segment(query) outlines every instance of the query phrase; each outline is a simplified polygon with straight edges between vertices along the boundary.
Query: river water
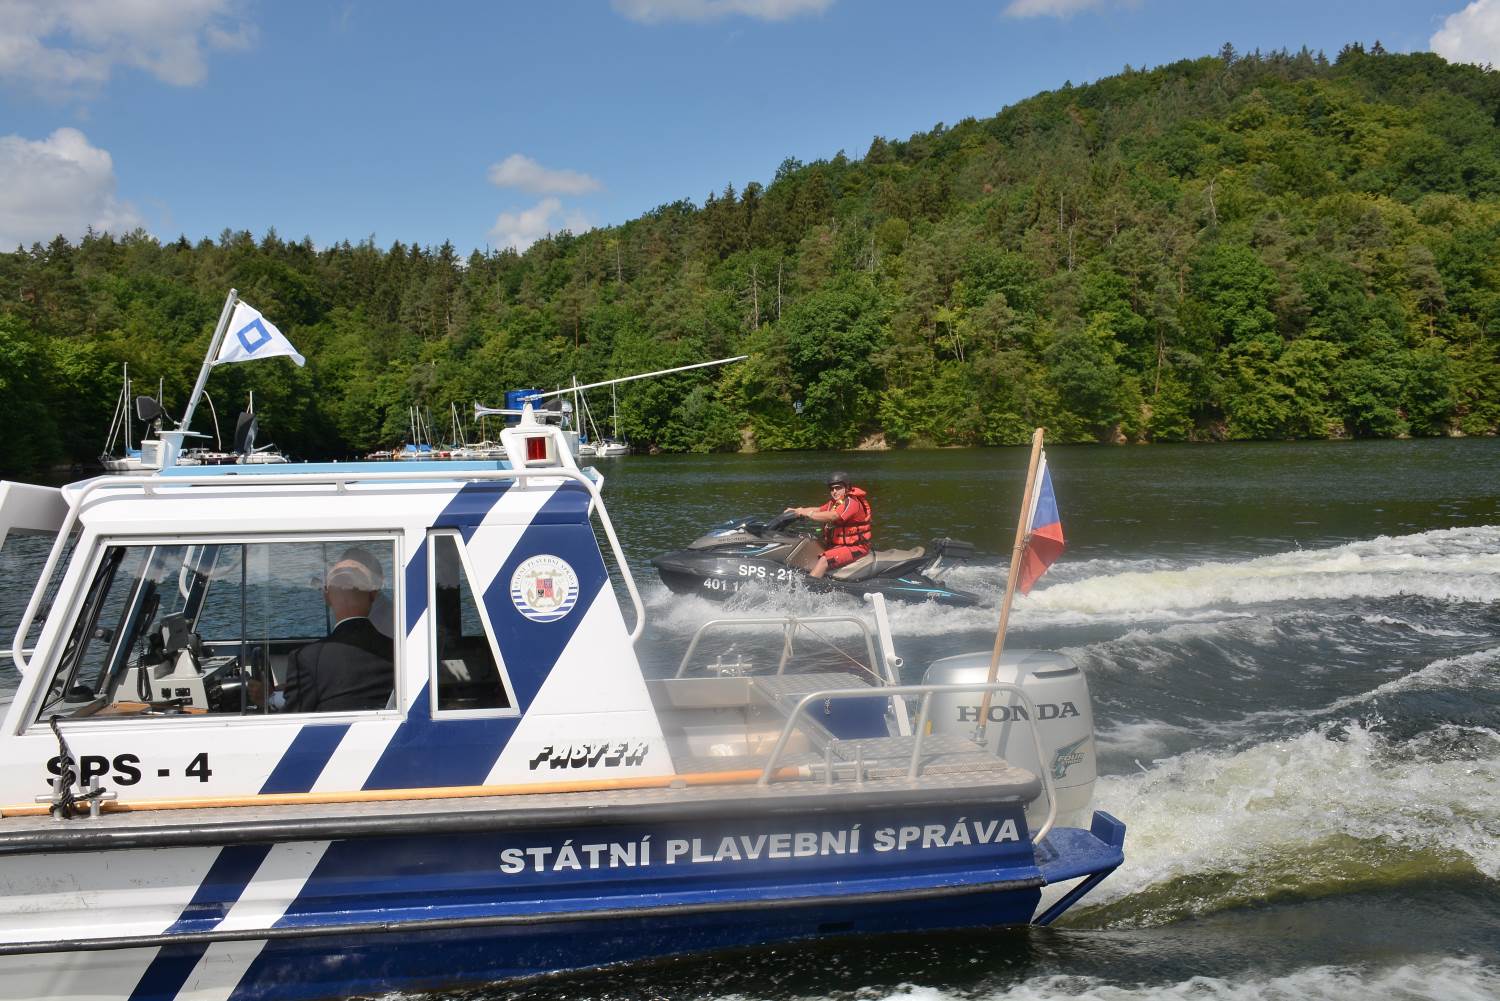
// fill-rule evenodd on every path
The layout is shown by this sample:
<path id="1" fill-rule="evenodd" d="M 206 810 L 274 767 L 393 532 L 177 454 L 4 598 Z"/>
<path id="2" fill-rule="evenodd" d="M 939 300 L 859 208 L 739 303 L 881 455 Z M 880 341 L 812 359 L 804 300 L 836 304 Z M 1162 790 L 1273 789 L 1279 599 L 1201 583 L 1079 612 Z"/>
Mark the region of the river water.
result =
<path id="1" fill-rule="evenodd" d="M 1017 598 L 1008 645 L 1064 650 L 1085 668 L 1093 687 L 1102 773 L 1094 802 L 1128 824 L 1125 865 L 1055 927 L 825 943 L 671 961 L 442 997 L 469 1001 L 656 998 L 868 1001 L 1066 998 L 1500 998 L 1500 440 L 1422 441 L 1050 449 L 1048 454 L 1069 549 L 1028 597 Z M 981 558 L 952 572 L 950 583 L 989 595 L 979 609 L 893 605 L 892 624 L 910 681 L 936 656 L 990 648 L 1026 461 L 1023 449 L 888 453 L 630 457 L 596 463 L 606 474 L 605 497 L 645 596 L 649 626 L 638 651 L 649 673 L 670 673 L 696 627 L 726 607 L 665 591 L 646 561 L 727 517 L 822 501 L 828 470 L 845 468 L 873 497 L 878 546 L 911 546 L 945 534 L 977 544 Z M 845 612 L 859 606 L 837 595 L 737 594 L 730 611 Z M 23 546 L 0 558 L 0 626 L 15 621 L 18 565 L 35 559 Z M 0 666 L 0 693 L 15 678 Z"/>

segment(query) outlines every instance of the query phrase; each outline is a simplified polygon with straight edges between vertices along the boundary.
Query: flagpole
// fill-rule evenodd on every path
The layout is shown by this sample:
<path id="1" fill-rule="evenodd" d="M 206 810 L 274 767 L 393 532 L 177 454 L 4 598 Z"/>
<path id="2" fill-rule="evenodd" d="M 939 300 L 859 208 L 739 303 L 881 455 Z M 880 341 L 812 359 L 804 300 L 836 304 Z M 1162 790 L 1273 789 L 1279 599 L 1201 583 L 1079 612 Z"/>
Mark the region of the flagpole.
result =
<path id="1" fill-rule="evenodd" d="M 224 306 L 195 385 L 179 426 L 179 430 L 187 431 L 199 400 L 204 390 L 208 376 L 214 364 L 229 323 L 237 298 L 237 289 L 231 288 L 226 298 Z"/>
<path id="2" fill-rule="evenodd" d="M 1025 548 L 1030 533 L 1031 503 L 1043 442 L 1044 428 L 1037 428 L 1034 432 L 1031 452 L 1006 586 L 1002 602 L 998 628 L 985 684 L 993 685 L 996 681 L 1004 645 L 1009 615 Z M 989 712 L 994 690 L 987 688 L 983 695 L 973 740 L 984 745 Z"/>

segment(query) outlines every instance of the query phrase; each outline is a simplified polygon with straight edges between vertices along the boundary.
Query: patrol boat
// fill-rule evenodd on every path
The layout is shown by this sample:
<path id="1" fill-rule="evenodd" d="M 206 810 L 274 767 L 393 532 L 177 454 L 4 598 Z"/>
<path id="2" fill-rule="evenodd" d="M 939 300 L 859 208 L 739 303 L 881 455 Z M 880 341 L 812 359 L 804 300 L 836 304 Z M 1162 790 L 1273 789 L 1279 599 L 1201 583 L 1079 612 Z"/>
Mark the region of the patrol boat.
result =
<path id="1" fill-rule="evenodd" d="M 317 998 L 443 988 L 692 952 L 825 936 L 1051 922 L 1122 862 L 1123 824 L 1089 807 L 1094 761 L 1087 688 L 1079 671 L 1057 655 L 1011 652 L 992 681 L 979 655 L 940 662 L 922 684 L 904 684 L 880 597 L 842 621 L 865 649 L 855 671 L 798 670 L 792 636 L 826 619 L 706 622 L 673 677 L 646 678 L 633 650 L 646 618 L 595 475 L 577 467 L 562 431 L 526 415 L 501 435 L 506 461 L 165 468 L 155 474 L 100 477 L 62 488 L 0 483 L 0 531 L 56 535 L 11 647 L 21 678 L 0 731 L 0 998 Z M 354 561 L 370 623 L 393 639 L 375 700 L 298 704 L 290 680 L 333 624 L 334 591 Z M 750 628 L 773 633 L 765 660 L 703 663 L 714 636 Z M 981 703 L 996 725 L 981 743 L 971 739 Z M 1050 907 L 1039 906 L 1047 884 L 1066 884 Z"/>

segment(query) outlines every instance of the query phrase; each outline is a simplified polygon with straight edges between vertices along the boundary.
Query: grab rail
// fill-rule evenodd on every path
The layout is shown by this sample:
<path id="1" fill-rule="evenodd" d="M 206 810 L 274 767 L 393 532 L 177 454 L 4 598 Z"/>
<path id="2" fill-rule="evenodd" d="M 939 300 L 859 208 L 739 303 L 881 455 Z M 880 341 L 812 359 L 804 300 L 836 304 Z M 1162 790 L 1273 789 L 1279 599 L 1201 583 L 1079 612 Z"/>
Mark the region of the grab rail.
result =
<path id="1" fill-rule="evenodd" d="M 439 475 L 433 471 L 349 472 L 254 474 L 240 478 L 223 475 L 149 475 L 98 477 L 75 492 L 63 491 L 70 508 L 20 622 L 11 649 L 12 660 L 23 675 L 30 668 L 23 645 L 42 602 L 48 582 L 85 507 L 136 496 L 123 490 L 140 486 L 142 495 L 151 496 L 165 489 L 215 486 L 232 490 L 246 490 L 265 485 L 296 485 L 333 488 L 336 493 L 345 493 L 352 483 L 426 483 L 435 487 L 451 485 L 454 481 L 542 480 L 552 478 L 568 479 L 582 484 L 591 496 L 590 510 L 597 512 L 636 614 L 635 624 L 629 635 L 633 645 L 643 632 L 645 621 L 644 607 L 596 482 L 575 467 L 546 467 L 521 469 L 453 470 Z M 91 496 L 101 490 L 109 490 L 111 495 Z"/>
<path id="2" fill-rule="evenodd" d="M 907 778 L 914 781 L 921 773 L 921 754 L 933 695 L 980 691 L 1008 691 L 1017 696 L 1027 712 L 1038 764 L 1038 772 L 1048 804 L 1046 819 L 1033 837 L 1033 842 L 1040 842 L 1051 830 L 1057 816 L 1057 800 L 1055 786 L 1049 770 L 1044 766 L 1045 752 L 1036 723 L 1038 717 L 1035 705 L 1018 685 L 1008 682 L 973 682 L 898 686 L 873 689 L 827 689 L 805 694 L 792 710 L 763 770 L 757 785 L 769 787 L 776 772 L 776 765 L 796 728 L 797 720 L 811 703 L 838 698 L 861 698 L 921 695 L 922 699 Z"/>
<path id="3" fill-rule="evenodd" d="M 862 634 L 871 665 L 880 663 L 883 669 L 883 680 L 886 685 L 896 685 L 899 681 L 892 672 L 892 666 L 878 655 L 875 639 L 867 622 L 859 616 L 845 615 L 749 617 L 711 619 L 700 625 L 693 636 L 674 677 L 682 678 L 704 634 L 711 629 L 724 626 L 763 625 L 779 625 L 783 627 L 783 647 L 776 674 L 783 674 L 791 655 L 791 642 L 797 631 L 814 623 L 851 623 L 858 626 Z"/>

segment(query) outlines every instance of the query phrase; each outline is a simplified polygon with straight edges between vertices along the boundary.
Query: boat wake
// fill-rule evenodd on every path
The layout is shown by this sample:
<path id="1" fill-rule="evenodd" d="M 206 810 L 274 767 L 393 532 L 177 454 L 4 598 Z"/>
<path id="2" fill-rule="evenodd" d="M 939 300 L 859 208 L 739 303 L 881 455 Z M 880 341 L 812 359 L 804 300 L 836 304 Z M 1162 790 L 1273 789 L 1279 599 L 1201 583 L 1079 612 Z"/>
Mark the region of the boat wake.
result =
<path id="1" fill-rule="evenodd" d="M 1290 602 L 1383 598 L 1398 596 L 1476 603 L 1500 601 L 1500 526 L 1429 531 L 1407 536 L 1378 538 L 1319 550 L 1298 550 L 1236 562 L 1208 562 L 1174 570 L 1133 570 L 1094 575 L 1041 588 L 1017 604 L 1018 626 L 1085 618 L 1128 622 L 1171 617 L 1172 613 L 1208 609 L 1243 609 L 1249 606 L 1280 606 Z"/>
<path id="2" fill-rule="evenodd" d="M 1326 724 L 1292 739 L 1266 742 L 1239 752 L 1195 751 L 1157 762 L 1138 774 L 1101 778 L 1094 805 L 1130 819 L 1131 852 L 1126 865 L 1108 879 L 1074 921 L 1108 927 L 1157 925 L 1286 897 L 1307 898 L 1448 875 L 1500 880 L 1500 731 L 1449 724 L 1407 741 L 1388 740 L 1377 724 Z"/>
<path id="3" fill-rule="evenodd" d="M 1104 977 L 1055 974 L 1030 978 L 1007 989 L 963 996 L 991 1001 L 1055 1001 L 1060 998 L 1081 1001 L 1255 1001 L 1361 1001 L 1371 998 L 1399 998 L 1414 1001 L 1493 997 L 1500 993 L 1500 970 L 1474 957 L 1443 958 L 1376 969 L 1353 966 L 1316 966 L 1273 977 L 1234 978 L 1199 976 L 1176 982 L 1123 985 Z M 905 986 L 887 994 L 861 993 L 861 1001 L 947 1001 L 956 997 L 954 993 L 925 987 Z"/>
<path id="4" fill-rule="evenodd" d="M 1500 601 L 1500 526 L 1483 526 L 1371 539 L 1318 550 L 1296 550 L 1234 562 L 1216 561 L 1188 565 L 1157 559 L 1139 561 L 1097 560 L 1057 564 L 1034 592 L 1016 597 L 1010 627 L 1020 633 L 1060 628 L 1183 623 L 1220 623 L 1260 615 L 1262 610 L 1331 602 L 1364 602 L 1392 598 L 1483 604 Z M 751 589 L 724 603 L 670 593 L 657 581 L 648 581 L 644 592 L 655 627 L 689 634 L 701 621 L 729 614 L 826 614 L 860 609 L 863 603 L 849 596 L 786 588 Z M 951 586 L 987 596 L 979 607 L 959 608 L 888 602 L 896 635 L 929 636 L 995 629 L 1006 566 L 971 562 L 951 568 L 944 579 Z M 1386 615 L 1371 620 L 1400 627 L 1404 620 Z M 1405 627 L 1422 634 L 1432 626 L 1406 621 Z"/>

